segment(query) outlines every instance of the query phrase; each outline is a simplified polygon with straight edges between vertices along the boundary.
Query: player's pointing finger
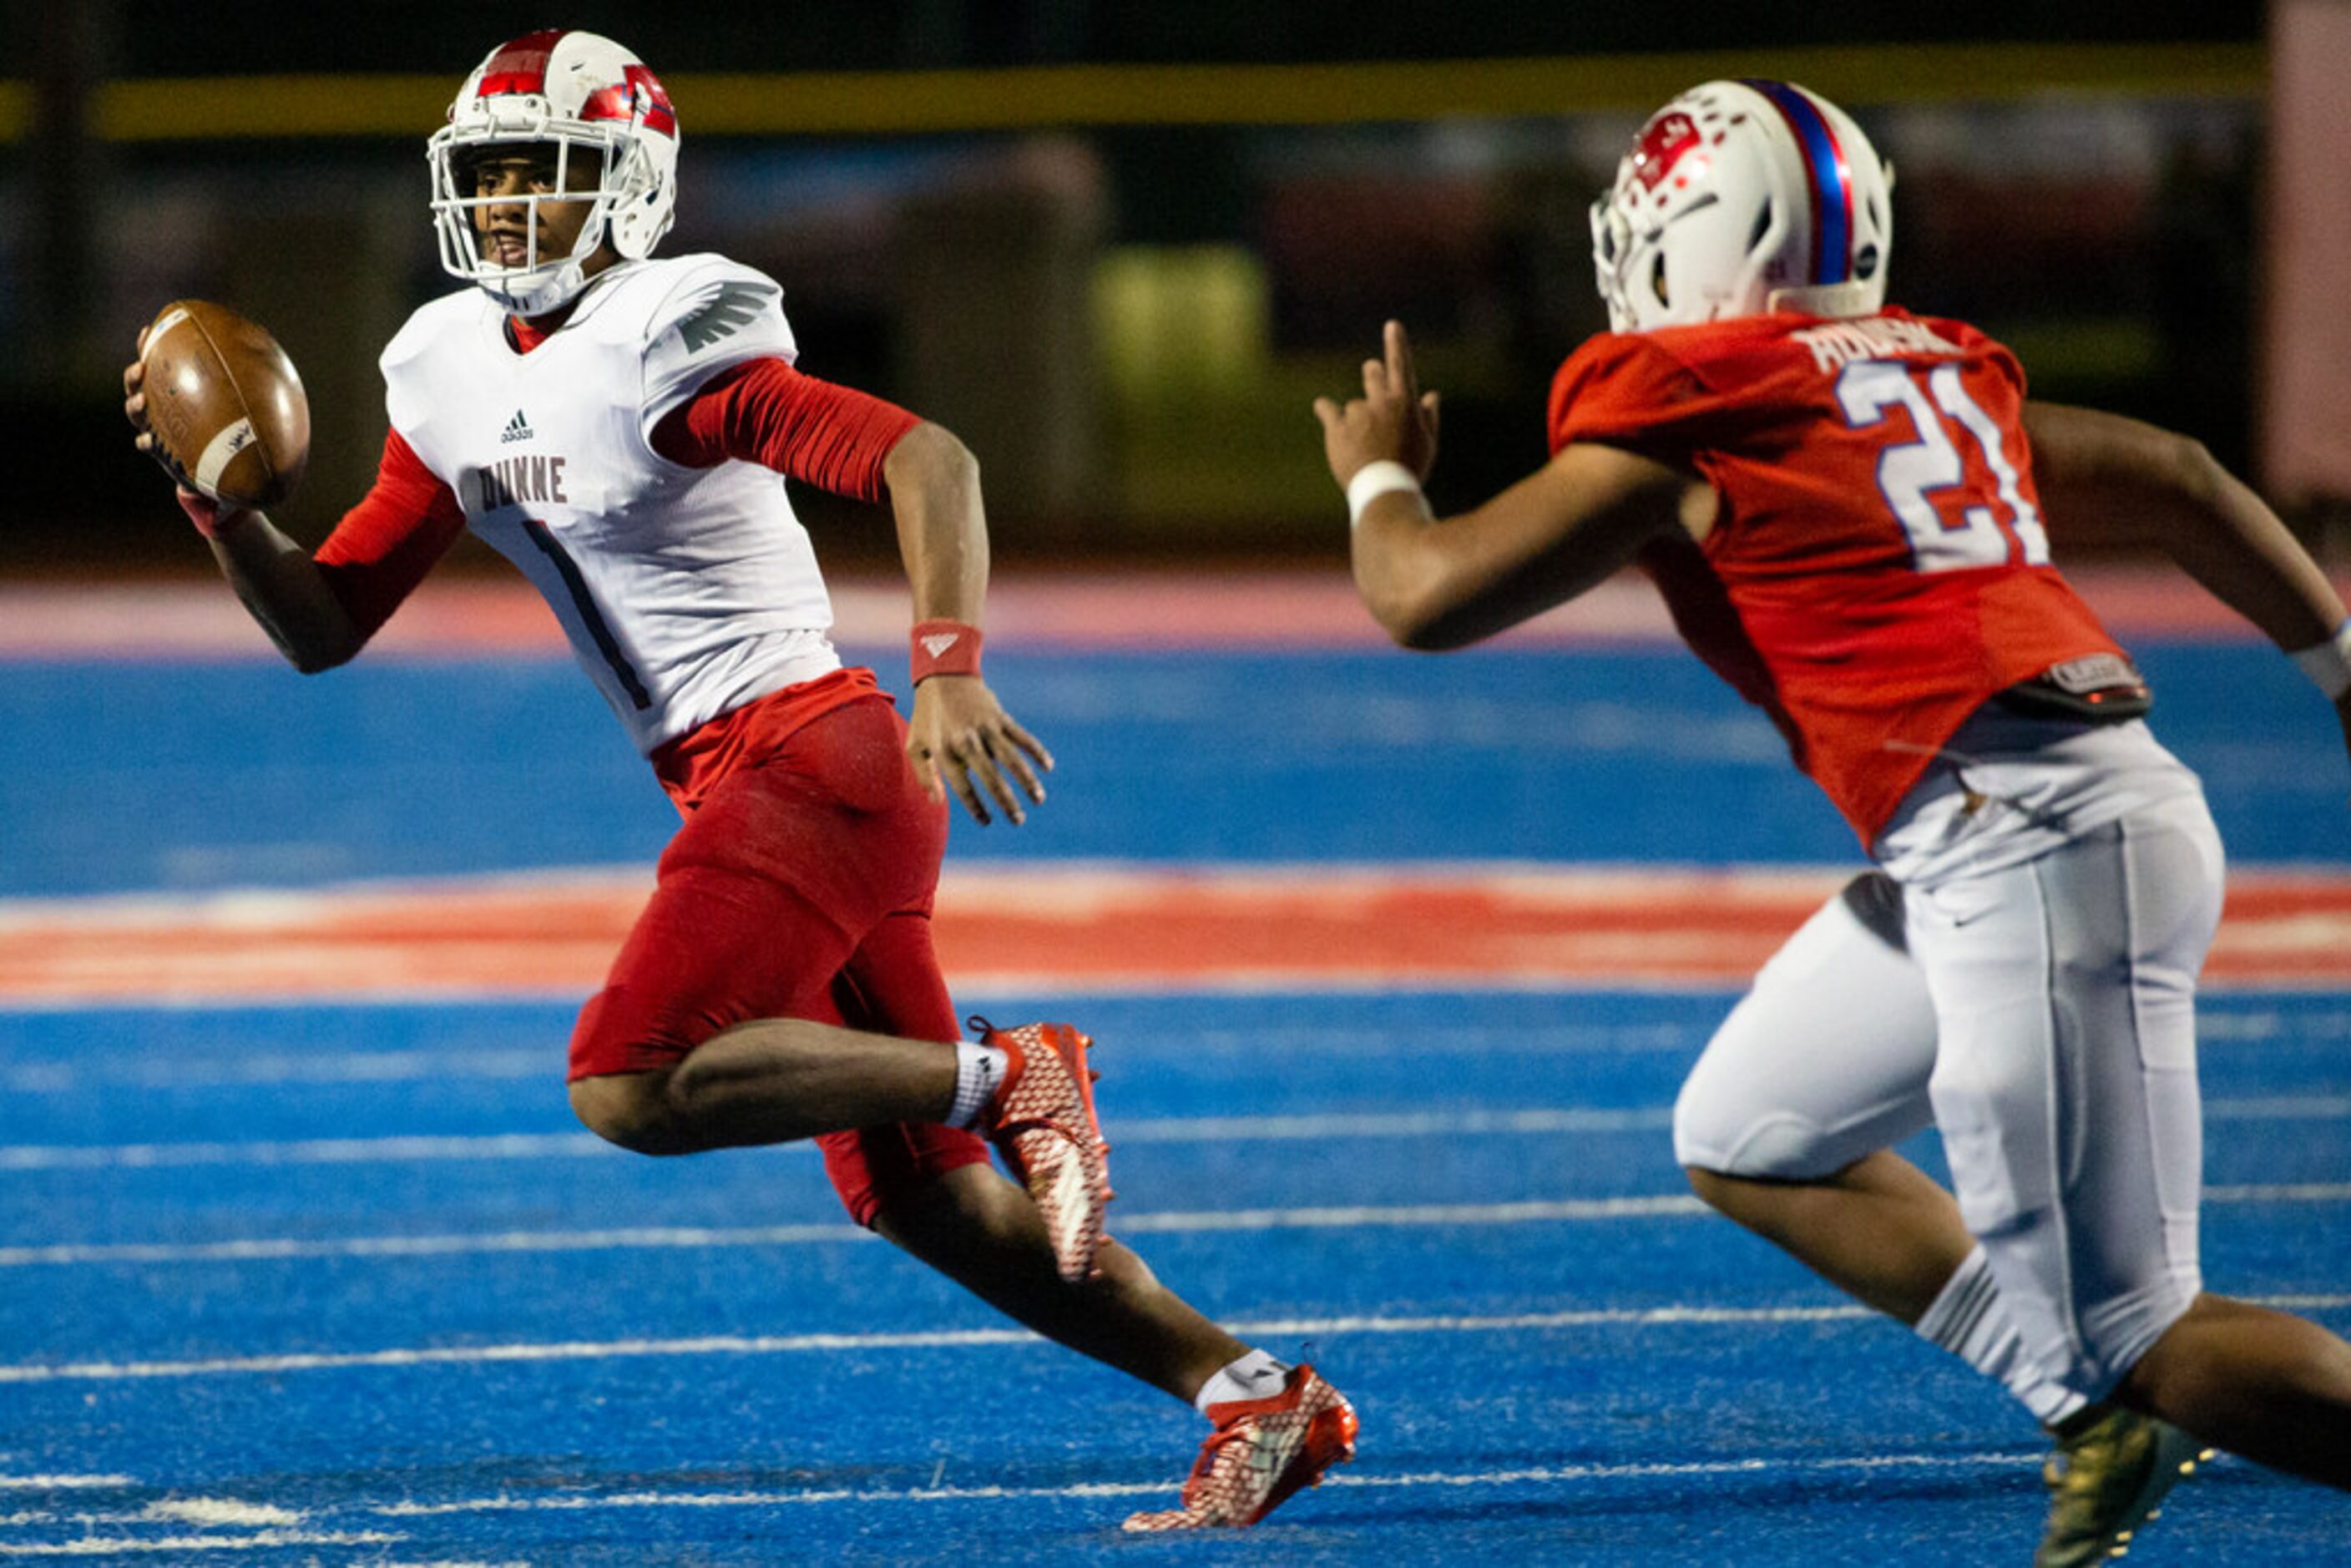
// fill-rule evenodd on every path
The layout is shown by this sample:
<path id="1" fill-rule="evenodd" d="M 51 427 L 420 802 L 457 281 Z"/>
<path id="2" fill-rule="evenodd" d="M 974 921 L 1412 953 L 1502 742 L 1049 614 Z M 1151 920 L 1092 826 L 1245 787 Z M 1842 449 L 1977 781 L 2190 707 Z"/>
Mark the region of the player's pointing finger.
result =
<path id="1" fill-rule="evenodd" d="M 1398 395 L 1409 401 L 1416 396 L 1415 371 L 1407 335 L 1402 322 L 1392 319 L 1384 323 L 1384 340 L 1387 374 Z"/>

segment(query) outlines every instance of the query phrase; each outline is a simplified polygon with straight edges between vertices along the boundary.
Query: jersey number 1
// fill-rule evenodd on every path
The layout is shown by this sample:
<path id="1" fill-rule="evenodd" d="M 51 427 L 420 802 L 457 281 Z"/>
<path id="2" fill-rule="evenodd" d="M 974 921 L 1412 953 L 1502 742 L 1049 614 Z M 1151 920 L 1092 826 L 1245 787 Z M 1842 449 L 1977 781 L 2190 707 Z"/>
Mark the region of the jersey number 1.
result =
<path id="1" fill-rule="evenodd" d="M 1916 565 L 1923 572 L 2001 565 L 2015 559 L 2031 566 L 2049 563 L 2046 535 L 2035 507 L 2022 496 L 2019 475 L 2003 453 L 2001 428 L 1965 391 L 1958 364 L 1937 365 L 1921 382 L 1907 365 L 1885 360 L 1848 363 L 1839 377 L 1836 394 L 1850 426 L 1862 430 L 1885 423 L 1896 404 L 1907 410 L 1918 440 L 1885 448 L 1876 467 L 1880 490 L 1910 540 Z M 1974 442 L 1997 486 L 2000 506 L 1969 506 L 1956 520 L 1947 519 L 1930 499 L 1931 494 L 1966 483 L 1967 466 L 1944 416 Z"/>
<path id="2" fill-rule="evenodd" d="M 582 572 L 545 522 L 527 517 L 519 520 L 524 533 L 549 560 L 559 576 L 582 622 L 605 662 L 637 711 L 643 712 L 653 705 L 651 696 L 591 595 Z"/>

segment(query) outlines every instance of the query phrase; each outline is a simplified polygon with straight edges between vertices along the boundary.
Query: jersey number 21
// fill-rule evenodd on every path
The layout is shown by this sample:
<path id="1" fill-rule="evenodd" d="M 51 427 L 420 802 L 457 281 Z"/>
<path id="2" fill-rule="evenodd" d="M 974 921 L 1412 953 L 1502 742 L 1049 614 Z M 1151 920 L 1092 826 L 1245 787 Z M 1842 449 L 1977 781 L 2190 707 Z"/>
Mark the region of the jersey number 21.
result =
<path id="1" fill-rule="evenodd" d="M 1958 364 L 1937 365 L 1921 379 L 1907 365 L 1889 361 L 1859 361 L 1845 366 L 1835 389 L 1849 426 L 1865 430 L 1887 422 L 1896 405 L 1906 409 L 1917 439 L 1885 448 L 1877 464 L 1879 491 L 1910 539 L 1916 566 L 1924 572 L 2007 564 L 2043 565 L 2050 561 L 2046 536 L 2037 511 L 2022 493 L 2018 473 L 2003 453 L 2000 427 L 1965 391 Z M 1967 483 L 1967 465 L 1946 417 L 1962 438 L 1972 440 L 1997 486 L 1998 505 L 1970 505 L 1951 520 L 1935 507 L 1931 495 Z"/>

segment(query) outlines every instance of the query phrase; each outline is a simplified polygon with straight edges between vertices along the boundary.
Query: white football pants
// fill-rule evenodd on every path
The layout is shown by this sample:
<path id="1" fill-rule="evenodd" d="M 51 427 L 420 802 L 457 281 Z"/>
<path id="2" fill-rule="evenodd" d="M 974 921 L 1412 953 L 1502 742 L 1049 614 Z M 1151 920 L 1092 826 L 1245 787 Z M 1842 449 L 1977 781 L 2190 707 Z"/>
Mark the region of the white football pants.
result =
<path id="1" fill-rule="evenodd" d="M 2136 724 L 2098 732 L 2050 725 L 2044 738 L 2006 719 L 1964 729 L 1897 821 L 1911 836 L 1879 853 L 1906 876 L 1863 876 L 1816 914 L 1764 967 L 1689 1075 L 1676 1110 L 1676 1148 L 1681 1163 L 1735 1176 L 1796 1181 L 1824 1176 L 1929 1124 L 1940 1129 L 1964 1222 L 1983 1246 L 1999 1293 L 2032 1363 L 2053 1383 L 2089 1400 L 2103 1397 L 2189 1306 L 2200 1288 L 2197 1228 L 2201 1156 L 2192 1009 L 2196 977 L 2220 915 L 2222 862 L 2218 836 L 2193 779 Z"/>

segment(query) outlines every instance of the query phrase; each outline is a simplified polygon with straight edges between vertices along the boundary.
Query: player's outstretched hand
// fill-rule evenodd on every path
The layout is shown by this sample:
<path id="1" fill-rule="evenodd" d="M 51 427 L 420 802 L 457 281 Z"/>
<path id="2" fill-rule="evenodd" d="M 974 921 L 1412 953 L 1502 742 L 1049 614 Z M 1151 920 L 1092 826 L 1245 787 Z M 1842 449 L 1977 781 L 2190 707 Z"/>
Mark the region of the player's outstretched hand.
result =
<path id="1" fill-rule="evenodd" d="M 951 789 L 975 820 L 985 825 L 992 821 L 987 801 L 991 796 L 1012 823 L 1020 824 L 1027 819 L 1022 799 L 1034 805 L 1047 798 L 1038 774 L 1055 766 L 1049 751 L 1008 715 L 986 684 L 976 675 L 942 675 L 917 683 L 907 745 L 908 755 L 928 795 L 938 800 Z"/>
<path id="2" fill-rule="evenodd" d="M 1383 358 L 1363 362 L 1364 397 L 1341 404 L 1331 398 L 1318 398 L 1312 407 L 1324 430 L 1326 456 L 1334 478 L 1343 489 L 1364 465 L 1383 460 L 1399 462 L 1425 481 L 1437 455 L 1439 394 L 1418 390 L 1407 334 L 1400 322 L 1390 320 L 1384 324 Z"/>

